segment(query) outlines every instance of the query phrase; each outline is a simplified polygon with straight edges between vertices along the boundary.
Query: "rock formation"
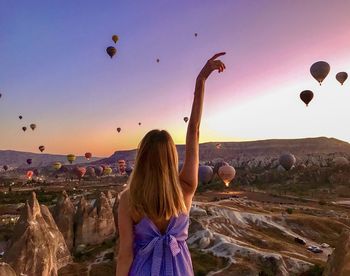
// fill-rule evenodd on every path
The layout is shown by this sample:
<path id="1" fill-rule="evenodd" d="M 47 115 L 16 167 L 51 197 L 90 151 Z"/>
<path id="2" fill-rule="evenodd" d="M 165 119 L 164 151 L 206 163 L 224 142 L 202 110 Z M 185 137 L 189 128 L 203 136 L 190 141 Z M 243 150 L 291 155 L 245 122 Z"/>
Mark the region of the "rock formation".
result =
<path id="1" fill-rule="evenodd" d="M 40 206 L 36 198 L 36 194 L 33 192 L 30 198 L 23 208 L 19 219 L 14 229 L 14 233 L 8 248 L 3 258 L 5 262 L 12 266 L 18 275 L 44 275 L 53 276 L 57 275 L 58 269 L 68 264 L 71 260 L 71 256 L 63 237 L 56 224 L 50 212 L 46 206 L 42 205 Z"/>
<path id="2" fill-rule="evenodd" d="M 74 238 L 74 224 L 75 208 L 66 192 L 67 191 L 63 191 L 61 196 L 60 196 L 56 205 L 53 211 L 53 216 L 57 225 L 63 236 L 69 249 L 72 250 L 73 246 Z"/>
<path id="3" fill-rule="evenodd" d="M 108 199 L 102 191 L 92 207 L 87 203 L 84 197 L 82 197 L 78 205 L 75 220 L 75 246 L 82 244 L 91 244 L 89 245 L 101 244 L 103 241 L 114 238 L 115 231 L 115 227 L 113 214 L 111 205 Z"/>
<path id="4" fill-rule="evenodd" d="M 327 265 L 324 272 L 324 276 L 343 276 L 350 275 L 350 230 L 345 230 L 341 235 L 334 251 L 330 257 L 327 263 Z"/>
<path id="5" fill-rule="evenodd" d="M 0 262 L 0 276 L 16 276 L 16 274 L 14 270 L 13 270 L 11 266 L 6 263 Z"/>
<path id="6" fill-rule="evenodd" d="M 113 213 L 115 225 L 116 232 L 115 233 L 116 238 L 120 237 L 119 236 L 118 221 L 118 211 L 120 195 L 118 194 L 116 194 L 116 195 L 113 207 Z"/>

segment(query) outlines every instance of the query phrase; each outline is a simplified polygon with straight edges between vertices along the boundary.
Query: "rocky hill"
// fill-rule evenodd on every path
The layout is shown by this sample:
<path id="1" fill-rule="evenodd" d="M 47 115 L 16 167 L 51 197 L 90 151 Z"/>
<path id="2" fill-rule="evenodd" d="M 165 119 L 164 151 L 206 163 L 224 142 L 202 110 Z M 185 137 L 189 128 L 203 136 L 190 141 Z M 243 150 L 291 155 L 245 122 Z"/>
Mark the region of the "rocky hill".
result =
<path id="1" fill-rule="evenodd" d="M 220 150 L 216 146 L 219 142 L 212 142 L 200 144 L 200 161 L 208 161 L 218 159 L 233 160 L 237 160 L 241 159 L 248 160 L 259 158 L 261 159 L 268 158 L 277 158 L 281 153 L 290 152 L 296 156 L 302 158 L 309 155 L 325 155 L 337 153 L 340 153 L 344 155 L 350 155 L 350 145 L 349 143 L 333 138 L 320 137 L 316 138 L 288 139 L 277 139 L 241 142 L 222 142 Z M 109 157 L 91 163 L 95 164 L 114 164 L 118 159 L 131 160 L 129 161 L 135 160 L 136 154 L 136 150 L 129 150 L 125 151 L 118 151 Z M 183 161 L 185 153 L 185 145 L 177 145 L 177 148 L 180 162 Z"/>

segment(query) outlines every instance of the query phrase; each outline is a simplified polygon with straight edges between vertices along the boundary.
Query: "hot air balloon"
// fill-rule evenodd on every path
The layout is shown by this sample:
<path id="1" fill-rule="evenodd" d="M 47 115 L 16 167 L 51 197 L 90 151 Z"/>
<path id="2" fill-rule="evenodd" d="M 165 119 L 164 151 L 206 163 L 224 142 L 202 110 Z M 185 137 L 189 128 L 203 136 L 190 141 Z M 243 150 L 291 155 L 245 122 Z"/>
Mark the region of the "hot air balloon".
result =
<path id="1" fill-rule="evenodd" d="M 221 149 L 222 146 L 221 143 L 217 143 L 219 144 L 216 144 L 216 148 L 219 149 Z"/>
<path id="2" fill-rule="evenodd" d="M 116 53 L 117 52 L 116 48 L 112 47 L 114 46 L 109 46 L 109 48 L 108 46 L 106 50 L 107 54 L 111 57 L 109 58 L 113 58 L 113 57 Z"/>
<path id="3" fill-rule="evenodd" d="M 119 160 L 118 161 L 118 167 L 119 173 L 123 175 L 124 174 L 125 174 L 126 165 L 126 161 L 121 159 Z"/>
<path id="4" fill-rule="evenodd" d="M 336 74 L 336 78 L 341 84 L 342 86 L 343 84 L 347 79 L 348 78 L 348 74 L 345 72 L 340 72 Z"/>
<path id="5" fill-rule="evenodd" d="M 95 171 L 94 167 L 88 167 L 86 171 L 86 175 L 91 176 L 92 177 L 96 175 L 95 172 Z"/>
<path id="6" fill-rule="evenodd" d="M 76 156 L 73 154 L 68 154 L 67 157 L 67 159 L 71 165 L 76 159 Z"/>
<path id="7" fill-rule="evenodd" d="M 289 153 L 287 154 L 282 154 L 279 159 L 279 162 L 282 167 L 286 170 L 288 171 L 295 165 L 296 161 L 296 159 L 294 155 Z"/>
<path id="8" fill-rule="evenodd" d="M 210 182 L 213 176 L 213 171 L 211 167 L 209 166 L 200 166 L 198 169 L 198 177 L 200 182 L 204 184 L 206 184 Z"/>
<path id="9" fill-rule="evenodd" d="M 86 168 L 84 167 L 76 167 L 73 169 L 73 173 L 77 176 L 80 181 L 81 179 L 85 174 L 86 172 Z"/>
<path id="10" fill-rule="evenodd" d="M 141 122 L 139 122 L 138 125 L 141 126 Z"/>
<path id="11" fill-rule="evenodd" d="M 118 134 L 119 133 L 121 132 L 121 128 L 119 126 L 117 129 Z"/>
<path id="12" fill-rule="evenodd" d="M 7 171 L 9 167 L 6 165 L 4 165 L 3 168 L 6 172 Z"/>
<path id="13" fill-rule="evenodd" d="M 102 175 L 104 170 L 102 166 L 97 166 L 93 169 L 95 169 L 95 172 L 96 176 L 101 176 Z"/>
<path id="14" fill-rule="evenodd" d="M 1 99 L 2 95 L 0 92 L 0 97 Z"/>
<path id="15" fill-rule="evenodd" d="M 25 132 L 27 129 L 28 128 L 24 126 L 23 128 L 22 126 L 22 130 Z"/>
<path id="16" fill-rule="evenodd" d="M 42 145 L 40 146 L 39 147 L 40 152 L 43 152 L 45 150 L 45 146 Z"/>
<path id="17" fill-rule="evenodd" d="M 344 166 L 349 164 L 349 160 L 347 158 L 343 157 L 335 157 L 333 160 L 334 165 L 337 166 Z"/>
<path id="18" fill-rule="evenodd" d="M 20 120 L 23 118 L 20 114 L 19 117 Z"/>
<path id="19" fill-rule="evenodd" d="M 36 127 L 36 124 L 30 124 L 30 128 L 34 131 Z"/>
<path id="20" fill-rule="evenodd" d="M 118 43 L 116 42 L 120 39 L 119 38 L 117 35 L 113 35 L 112 37 L 112 41 L 113 39 L 114 43 Z"/>
<path id="21" fill-rule="evenodd" d="M 184 117 L 183 119 L 185 122 L 186 124 L 188 122 L 189 118 L 188 117 Z"/>
<path id="22" fill-rule="evenodd" d="M 26 175 L 28 179 L 31 179 L 34 173 L 32 173 L 34 172 L 30 170 L 26 172 Z"/>
<path id="23" fill-rule="evenodd" d="M 230 165 L 226 162 L 222 161 L 219 161 L 215 163 L 213 171 L 214 174 L 217 174 L 220 167 L 224 166 L 228 166 Z"/>
<path id="24" fill-rule="evenodd" d="M 63 165 L 59 162 L 54 162 L 56 163 L 52 163 L 54 164 L 52 165 L 55 170 L 59 170 L 62 166 Z"/>
<path id="25" fill-rule="evenodd" d="M 32 164 L 32 159 L 27 159 L 26 161 L 28 165 Z"/>
<path id="26" fill-rule="evenodd" d="M 198 35 L 198 33 L 195 33 L 194 36 L 197 37 Z"/>
<path id="27" fill-rule="evenodd" d="M 156 62 L 159 63 L 160 61 L 160 59 L 157 59 Z"/>
<path id="28" fill-rule="evenodd" d="M 306 105 L 307 107 L 308 105 L 311 101 L 312 100 L 314 95 L 312 91 L 308 90 L 305 90 L 300 93 L 300 98 Z"/>
<path id="29" fill-rule="evenodd" d="M 88 152 L 85 153 L 85 158 L 88 160 L 90 160 L 91 156 L 92 158 L 92 153 Z"/>
<path id="30" fill-rule="evenodd" d="M 225 184 L 227 187 L 229 184 L 234 178 L 236 174 L 234 167 L 227 165 L 229 166 L 221 166 L 218 171 L 218 175 Z"/>
<path id="31" fill-rule="evenodd" d="M 108 167 L 106 167 L 103 172 L 104 175 L 110 175 L 112 172 L 112 168 Z"/>
<path id="32" fill-rule="evenodd" d="M 315 63 L 310 67 L 310 72 L 311 74 L 319 83 L 321 86 L 322 81 L 326 78 L 330 71 L 330 66 L 327 62 L 323 61 L 319 61 Z"/>

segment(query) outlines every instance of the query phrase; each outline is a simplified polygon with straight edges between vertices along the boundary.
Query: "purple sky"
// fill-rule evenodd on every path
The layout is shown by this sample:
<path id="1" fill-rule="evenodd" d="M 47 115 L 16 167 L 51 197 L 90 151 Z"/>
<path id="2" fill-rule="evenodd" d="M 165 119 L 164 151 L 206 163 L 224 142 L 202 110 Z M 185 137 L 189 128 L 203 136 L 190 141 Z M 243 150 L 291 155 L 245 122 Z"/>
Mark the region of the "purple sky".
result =
<path id="1" fill-rule="evenodd" d="M 119 149 L 135 148 L 139 141 L 148 130 L 155 128 L 167 128 L 177 143 L 184 143 L 186 125 L 181 119 L 189 114 L 196 75 L 207 58 L 219 51 L 226 51 L 227 55 L 223 59 L 228 67 L 225 74 L 213 76 L 208 82 L 201 141 L 299 137 L 316 135 L 333 136 L 350 141 L 350 131 L 346 132 L 342 126 L 327 129 L 323 123 L 309 131 L 310 127 L 288 126 L 288 132 L 280 128 L 273 112 L 268 116 L 261 116 L 254 113 L 274 109 L 274 99 L 280 99 L 284 110 L 292 105 L 278 97 L 287 92 L 299 107 L 298 95 L 301 90 L 319 88 L 308 73 L 310 65 L 317 60 L 328 60 L 334 70 L 350 70 L 350 1 L 282 1 L 278 0 L 262 1 L 110 1 L 10 1 L 0 0 L 0 89 L 3 96 L 0 100 L 0 149 L 35 151 L 42 143 L 50 153 L 70 153 L 81 154 L 91 150 L 95 156 L 106 156 Z M 112 60 L 105 54 L 105 48 L 113 44 L 111 37 L 115 33 L 121 38 L 116 45 L 117 55 Z M 33 122 L 38 125 L 37 131 L 22 132 L 21 127 Z M 261 118 L 266 127 L 256 127 L 254 115 Z M 235 112 L 246 105 L 245 114 Z M 335 113 L 339 108 L 332 106 L 330 112 Z M 25 118 L 21 121 L 17 118 L 20 113 Z M 122 132 L 117 134 L 116 129 L 120 125 Z M 321 102 L 318 110 L 325 110 Z M 346 89 L 350 95 L 349 83 Z M 253 100 L 255 105 L 248 106 Z M 331 77 L 333 82 L 335 71 Z"/>

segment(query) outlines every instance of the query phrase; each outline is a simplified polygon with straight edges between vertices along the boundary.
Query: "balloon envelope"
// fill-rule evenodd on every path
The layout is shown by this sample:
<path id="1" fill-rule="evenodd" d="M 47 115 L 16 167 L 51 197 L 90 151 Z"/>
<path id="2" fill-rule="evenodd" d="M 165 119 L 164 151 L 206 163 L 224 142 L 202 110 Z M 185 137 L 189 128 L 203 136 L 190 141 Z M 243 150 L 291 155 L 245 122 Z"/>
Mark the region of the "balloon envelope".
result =
<path id="1" fill-rule="evenodd" d="M 28 171 L 27 171 L 26 175 L 28 179 L 31 179 L 34 173 L 34 172 L 30 170 Z"/>
<path id="2" fill-rule="evenodd" d="M 312 91 L 308 90 L 305 90 L 300 93 L 300 98 L 306 105 L 307 107 L 308 105 L 311 101 L 312 100 L 314 95 Z"/>
<path id="3" fill-rule="evenodd" d="M 20 119 L 24 118 L 20 115 L 19 118 Z"/>
<path id="4" fill-rule="evenodd" d="M 42 145 L 40 146 L 39 147 L 40 152 L 43 152 L 45 150 L 45 146 Z"/>
<path id="5" fill-rule="evenodd" d="M 189 119 L 188 117 L 184 117 L 185 124 L 186 123 L 187 123 Z"/>
<path id="6" fill-rule="evenodd" d="M 27 128 L 28 127 L 23 126 L 25 127 L 22 127 L 22 130 L 25 132 Z"/>
<path id="7" fill-rule="evenodd" d="M 116 54 L 117 50 L 112 46 L 109 47 L 108 46 L 106 50 L 107 54 L 111 57 L 109 58 L 114 58 L 112 57 Z"/>
<path id="8" fill-rule="evenodd" d="M 92 156 L 92 153 L 88 152 L 85 153 L 85 157 L 88 161 Z"/>
<path id="9" fill-rule="evenodd" d="M 86 172 L 86 168 L 84 167 L 75 167 L 73 171 L 76 176 L 77 176 L 79 180 L 84 176 Z"/>
<path id="10" fill-rule="evenodd" d="M 86 175 L 91 176 L 95 176 L 96 175 L 95 170 L 95 168 L 93 167 L 88 167 L 86 171 Z"/>
<path id="11" fill-rule="evenodd" d="M 6 165 L 4 165 L 3 168 L 6 172 L 8 170 L 8 166 Z"/>
<path id="12" fill-rule="evenodd" d="M 36 126 L 36 124 L 30 124 L 30 128 L 33 130 L 35 130 Z"/>
<path id="13" fill-rule="evenodd" d="M 319 61 L 315 63 L 310 67 L 310 72 L 311 74 L 319 83 L 321 86 L 322 81 L 326 78 L 330 71 L 330 66 L 327 62 L 323 61 Z"/>
<path id="14" fill-rule="evenodd" d="M 231 166 L 227 165 L 225 166 L 221 166 L 218 171 L 218 175 L 225 184 L 227 186 L 234 178 L 236 174 L 236 172 L 234 168 Z"/>
<path id="15" fill-rule="evenodd" d="M 103 170 L 103 174 L 105 175 L 109 175 L 112 173 L 112 169 L 113 168 L 107 167 Z"/>
<path id="16" fill-rule="evenodd" d="M 219 161 L 215 163 L 213 171 L 214 174 L 217 174 L 220 167 L 224 166 L 228 166 L 230 165 L 226 162 L 222 161 Z"/>
<path id="17" fill-rule="evenodd" d="M 282 154 L 279 159 L 279 162 L 282 167 L 286 170 L 288 171 L 295 165 L 296 161 L 296 159 L 294 155 L 289 153 L 287 154 Z"/>
<path id="18" fill-rule="evenodd" d="M 206 184 L 210 182 L 213 176 L 213 171 L 211 167 L 209 166 L 200 166 L 198 169 L 198 177 L 200 182 L 204 184 Z"/>
<path id="19" fill-rule="evenodd" d="M 117 129 L 118 134 L 121 130 L 121 128 L 119 126 Z"/>
<path id="20" fill-rule="evenodd" d="M 32 164 L 32 159 L 27 159 L 26 161 L 28 165 Z"/>
<path id="21" fill-rule="evenodd" d="M 114 43 L 118 43 L 117 42 L 119 39 L 118 35 L 114 35 L 113 34 L 112 39 L 114 42 Z"/>
<path id="22" fill-rule="evenodd" d="M 340 72 L 336 74 L 336 78 L 341 84 L 342 86 L 347 79 L 348 77 L 348 74 L 345 72 Z"/>
<path id="23" fill-rule="evenodd" d="M 59 170 L 62 166 L 63 165 L 59 162 L 55 162 L 53 165 L 53 167 L 55 170 Z"/>
<path id="24" fill-rule="evenodd" d="M 71 164 L 76 160 L 76 156 L 73 154 L 68 154 L 67 157 L 68 162 Z"/>
<path id="25" fill-rule="evenodd" d="M 97 166 L 93 169 L 95 169 L 95 173 L 97 176 L 101 176 L 103 174 L 103 170 L 104 170 L 102 166 Z"/>

